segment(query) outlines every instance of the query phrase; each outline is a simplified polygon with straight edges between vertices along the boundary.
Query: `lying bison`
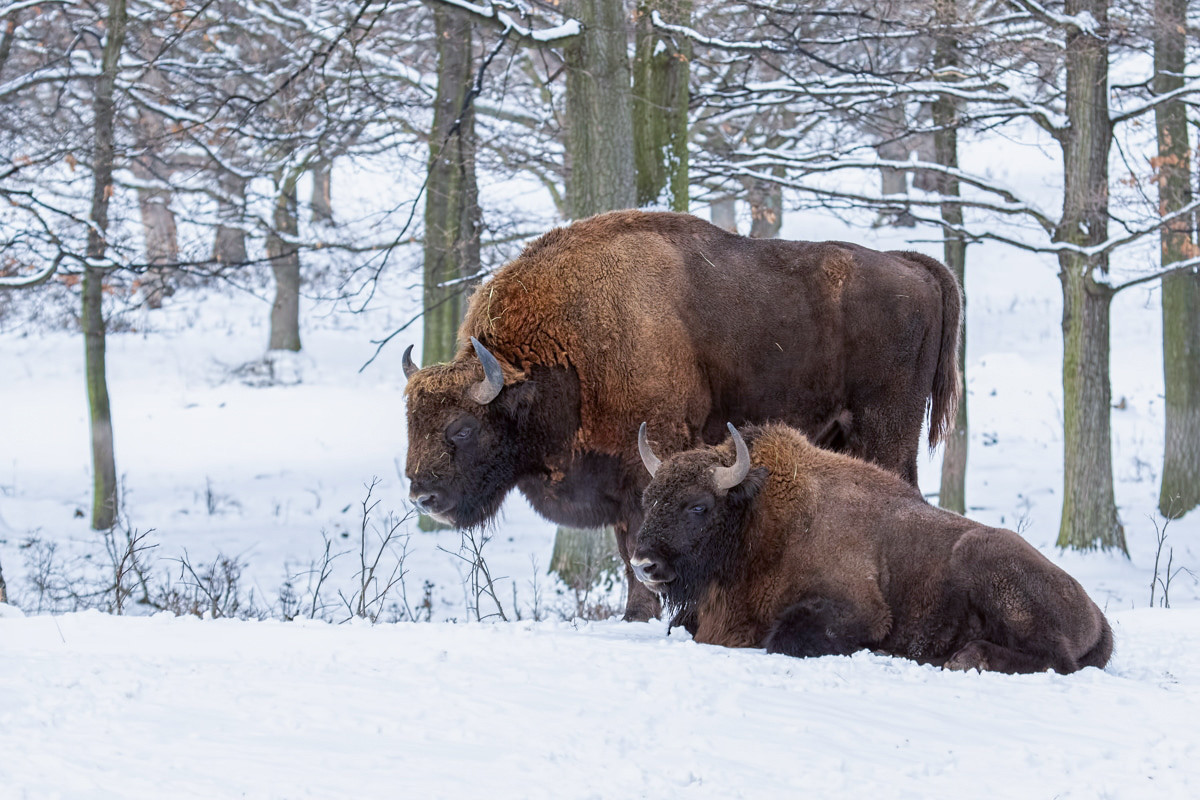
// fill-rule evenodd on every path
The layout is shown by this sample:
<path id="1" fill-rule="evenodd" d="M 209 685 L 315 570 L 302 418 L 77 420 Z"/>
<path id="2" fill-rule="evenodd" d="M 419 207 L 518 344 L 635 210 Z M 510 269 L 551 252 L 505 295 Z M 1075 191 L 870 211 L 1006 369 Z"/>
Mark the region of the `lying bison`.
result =
<path id="1" fill-rule="evenodd" d="M 730 424 L 731 440 L 723 445 L 679 453 L 659 463 L 642 431 L 638 437 L 645 465 L 654 478 L 644 492 L 645 521 L 636 536 L 631 563 L 638 578 L 663 599 L 698 642 L 756 648 L 796 656 L 846 654 L 865 648 L 954 669 L 1069 673 L 1086 666 L 1104 667 L 1114 645 L 1110 625 L 1080 585 L 1014 532 L 988 527 L 927 504 L 918 491 L 892 474 L 855 458 L 819 449 L 793 428 L 775 424 L 747 429 L 745 442 Z"/>
<path id="2" fill-rule="evenodd" d="M 460 347 L 452 362 L 418 369 L 405 352 L 409 446 L 406 470 L 415 503 L 430 516 L 461 527 L 478 526 L 493 517 L 510 488 L 518 487 L 542 516 L 561 524 L 591 528 L 613 523 L 628 575 L 629 536 L 641 523 L 641 491 L 648 481 L 640 465 L 635 432 L 645 418 L 658 442 L 673 451 L 721 440 L 725 422 L 785 421 L 816 437 L 822 444 L 873 460 L 915 484 L 921 420 L 930 406 L 930 443 L 936 443 L 952 423 L 958 392 L 957 354 L 961 297 L 953 276 L 935 260 L 914 253 L 874 251 L 851 244 L 750 240 L 684 214 L 623 211 L 593 217 L 543 235 L 473 294 L 460 334 Z M 626 619 L 645 619 L 658 613 L 658 600 L 630 577 Z"/>

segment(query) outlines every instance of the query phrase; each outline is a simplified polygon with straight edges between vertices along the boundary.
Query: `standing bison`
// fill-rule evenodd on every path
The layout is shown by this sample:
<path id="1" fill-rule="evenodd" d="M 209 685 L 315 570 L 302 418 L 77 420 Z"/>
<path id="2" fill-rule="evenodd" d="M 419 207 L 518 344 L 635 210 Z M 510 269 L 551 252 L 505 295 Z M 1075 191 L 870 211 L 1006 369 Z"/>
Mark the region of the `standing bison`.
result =
<path id="1" fill-rule="evenodd" d="M 461 528 L 483 524 L 496 513 L 508 491 L 518 486 L 541 516 L 579 528 L 614 524 L 629 583 L 626 619 L 645 619 L 659 612 L 658 602 L 629 572 L 630 539 L 641 523 L 641 492 L 648 481 L 640 464 L 635 431 L 647 419 L 655 439 L 667 452 L 721 440 L 725 424 L 777 420 L 797 426 L 825 445 L 872 460 L 915 484 L 920 431 L 926 408 L 930 408 L 930 444 L 936 444 L 952 423 L 958 392 L 957 350 L 961 297 L 953 276 L 936 260 L 908 252 L 879 252 L 851 244 L 747 239 L 685 214 L 619 211 L 590 218 L 545 234 L 474 293 L 459 335 L 460 347 L 452 362 L 418 369 L 405 352 L 409 446 L 406 470 L 413 499 L 424 513 Z"/>
<path id="2" fill-rule="evenodd" d="M 886 471 L 855 458 L 819 449 L 794 429 L 776 424 L 748 429 L 745 442 L 731 424 L 728 444 L 679 453 L 660 463 L 641 431 L 639 441 L 645 465 L 654 478 L 644 491 L 645 520 L 635 540 L 631 562 L 637 578 L 660 595 L 698 642 L 765 649 L 798 657 L 848 653 L 867 648 L 949 668 L 1021 673 L 1047 670 L 1069 673 L 1086 666 L 1104 667 L 1112 653 L 1112 633 L 1106 619 L 1077 582 L 1012 531 L 991 528 L 927 504 L 917 490 Z"/>

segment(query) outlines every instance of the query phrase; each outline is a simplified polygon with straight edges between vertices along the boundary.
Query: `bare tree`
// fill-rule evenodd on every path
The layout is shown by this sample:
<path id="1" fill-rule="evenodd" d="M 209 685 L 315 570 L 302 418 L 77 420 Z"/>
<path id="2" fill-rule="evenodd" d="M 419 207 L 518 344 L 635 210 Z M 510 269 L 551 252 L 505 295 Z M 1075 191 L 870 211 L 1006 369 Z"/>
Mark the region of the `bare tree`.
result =
<path id="1" fill-rule="evenodd" d="M 85 364 L 90 416 L 94 488 L 91 524 L 97 530 L 112 528 L 117 514 L 117 484 L 111 411 L 107 385 L 105 323 L 103 312 L 103 287 L 106 257 L 109 203 L 113 192 L 114 140 L 116 107 L 115 102 L 115 87 L 126 31 L 126 0 L 109 0 L 105 28 L 105 37 L 100 74 L 95 86 L 93 104 L 95 145 L 93 159 L 93 191 L 82 285 L 83 299 L 82 324 L 85 342 Z"/>
<path id="2" fill-rule="evenodd" d="M 1163 356 L 1165 387 L 1165 444 L 1159 503 L 1160 513 L 1181 516 L 1200 504 L 1200 272 L 1194 269 L 1164 275 L 1162 285 Z M 1191 170 L 1187 110 L 1183 97 L 1159 104 L 1155 110 L 1158 152 L 1155 161 L 1160 215 L 1167 216 L 1186 208 L 1192 203 Z M 1184 88 L 1187 62 L 1187 3 L 1183 0 L 1155 0 L 1153 28 L 1155 72 L 1153 90 L 1157 96 L 1168 96 Z M 1193 215 L 1177 216 L 1160 234 L 1162 267 L 1167 268 L 1200 256 L 1195 240 Z"/>

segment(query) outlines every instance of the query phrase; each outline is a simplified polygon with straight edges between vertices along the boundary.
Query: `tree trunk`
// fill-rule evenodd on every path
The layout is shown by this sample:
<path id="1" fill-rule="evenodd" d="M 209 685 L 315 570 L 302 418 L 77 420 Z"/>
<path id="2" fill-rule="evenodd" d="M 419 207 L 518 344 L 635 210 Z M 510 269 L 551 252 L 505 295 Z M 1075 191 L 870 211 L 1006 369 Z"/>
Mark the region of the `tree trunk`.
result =
<path id="1" fill-rule="evenodd" d="M 662 35 L 652 24 L 651 13 L 656 10 L 670 23 L 687 25 L 690 21 L 691 0 L 641 0 L 637 10 L 635 57 L 633 67 L 633 128 L 638 206 L 663 205 L 674 211 L 687 212 L 689 199 L 688 168 L 688 86 L 691 47 L 688 39 Z"/>
<path id="2" fill-rule="evenodd" d="M 99 265 L 105 257 L 107 246 L 108 208 L 113 188 L 112 176 L 114 160 L 115 84 L 126 31 L 126 0 L 109 0 L 101 73 L 96 82 L 93 101 L 95 142 L 93 154 L 93 192 L 87 244 L 88 265 L 84 269 L 82 285 L 82 324 L 85 343 L 85 369 L 89 403 L 94 485 L 91 525 L 96 531 L 111 528 L 116 520 L 118 499 L 112 422 L 106 376 L 105 351 L 105 324 L 102 307 L 104 270 Z"/>
<path id="3" fill-rule="evenodd" d="M 782 225 L 783 208 L 782 199 L 782 186 L 777 183 L 759 180 L 752 183 L 747 194 L 751 215 L 751 228 L 748 235 L 753 238 L 778 238 Z M 775 174 L 782 176 L 782 170 L 775 168 Z"/>
<path id="4" fill-rule="evenodd" d="M 738 227 L 736 213 L 736 196 L 724 196 L 712 200 L 710 207 L 710 219 L 713 224 L 733 233 L 738 233 Z"/>
<path id="5" fill-rule="evenodd" d="M 563 49 L 566 74 L 566 132 L 565 145 L 567 160 L 566 196 L 571 216 L 578 219 L 611 210 L 634 207 L 636 203 L 632 110 L 626 22 L 622 0 L 563 0 L 564 15 L 580 20 L 584 32 Z"/>
<path id="6" fill-rule="evenodd" d="M 960 336 L 958 360 L 963 385 L 953 430 L 947 435 L 943 456 L 939 502 L 940 507 L 962 514 L 966 512 L 965 485 L 969 440 L 966 382 L 966 323 L 965 268 L 966 243 L 961 233 L 952 230 L 963 226 L 962 206 L 954 203 L 942 203 L 940 209 L 941 217 L 948 227 L 943 228 L 943 250 L 945 263 L 964 289 L 962 308 L 962 331 Z M 933 105 L 932 112 L 935 129 L 933 158 L 936 163 L 957 170 L 957 144 L 958 102 L 948 95 L 940 95 Z M 950 32 L 957 23 L 957 0 L 936 0 L 935 9 L 939 30 L 934 58 L 935 73 L 945 73 L 959 65 L 959 56 L 956 37 Z M 956 197 L 960 195 L 959 180 L 939 173 L 934 187 L 943 196 Z"/>
<path id="7" fill-rule="evenodd" d="M 473 79 L 472 48 L 472 27 L 467 15 L 436 5 L 434 10 L 438 47 L 438 85 L 430 143 L 425 215 L 423 321 L 424 338 L 422 363 L 426 365 L 450 361 L 456 350 L 458 329 L 465 313 L 467 297 L 472 284 L 439 285 L 478 274 L 480 270 L 480 213 L 475 167 L 476 142 L 473 107 L 466 103 Z"/>
<path id="8" fill-rule="evenodd" d="M 219 222 L 216 232 L 213 250 L 213 260 L 223 266 L 245 264 L 248 259 L 243 226 L 244 218 L 244 197 L 246 181 L 233 173 L 222 171 L 217 178 L 220 191 L 217 214 Z"/>
<path id="9" fill-rule="evenodd" d="M 564 0 L 563 13 L 584 23 L 584 32 L 563 49 L 566 74 L 566 110 L 565 131 L 567 207 L 575 220 L 612 210 L 634 207 L 637 201 L 631 95 L 626 22 L 622 0 Z M 648 606 L 658 606 L 652 595 L 625 568 L 629 597 L 626 614 L 642 615 Z M 605 532 L 580 533 L 578 529 L 559 527 L 556 537 L 556 551 L 566 553 L 597 537 L 612 538 Z"/>
<path id="10" fill-rule="evenodd" d="M 480 244 L 480 213 L 475 166 L 476 142 L 473 105 L 466 103 L 474 80 L 472 26 L 467 16 L 438 5 L 434 7 L 438 54 L 438 85 L 431 133 L 425 215 L 423 314 L 423 365 L 446 362 L 453 358 L 457 345 L 457 333 L 465 312 L 467 299 L 477 280 L 446 286 L 439 285 L 478 274 L 481 267 Z M 448 527 L 423 514 L 417 519 L 420 530 L 430 531 Z"/>
<path id="11" fill-rule="evenodd" d="M 1124 532 L 1115 507 L 1111 452 L 1111 390 L 1109 372 L 1111 289 L 1097 282 L 1092 275 L 1107 272 L 1107 256 L 1090 257 L 1067 250 L 1059 255 L 1061 285 L 1063 290 L 1064 496 L 1058 546 L 1076 549 L 1119 549 L 1126 553 Z M 1064 141 L 1064 208 L 1054 240 L 1084 247 L 1096 246 L 1107 239 L 1108 201 L 1108 158 L 1112 135 L 1108 106 L 1107 0 L 1070 0 L 1065 11 L 1072 17 L 1087 11 L 1099 24 L 1098 36 L 1073 28 L 1067 34 L 1066 68 L 1068 129 Z"/>
<path id="12" fill-rule="evenodd" d="M 146 261 L 150 266 L 145 277 L 140 280 L 148 306 L 152 309 L 161 308 L 164 297 L 173 293 L 169 278 L 173 265 L 178 264 L 178 242 L 175 216 L 170 207 L 171 191 L 165 188 L 140 185 L 137 191 L 140 214 L 144 233 Z M 141 184 L 154 182 L 160 179 L 138 159 L 131 164 L 132 171 Z M 143 157 L 150 158 L 148 153 Z"/>
<path id="13" fill-rule="evenodd" d="M 273 217 L 273 228 L 267 235 L 266 250 L 274 274 L 276 294 L 270 318 L 269 350 L 301 351 L 301 344 L 299 329 L 299 294 L 301 283 L 299 254 L 296 243 L 298 235 L 297 200 L 296 186 L 299 176 L 295 168 L 283 173 L 278 185 Z"/>
<path id="14" fill-rule="evenodd" d="M 1162 284 L 1163 354 L 1165 387 L 1165 446 L 1158 510 L 1166 517 L 1175 518 L 1200 505 L 1200 275 L 1194 270 L 1163 277 Z M 1182 98 L 1156 107 L 1158 154 L 1156 163 L 1161 215 L 1172 213 L 1191 202 L 1189 140 L 1186 106 Z M 1183 86 L 1186 61 L 1186 0 L 1157 0 L 1155 7 L 1155 94 L 1162 95 Z M 1173 223 L 1161 233 L 1161 259 L 1163 268 L 1199 254 L 1193 235 L 1193 221 L 1190 217 Z"/>
<path id="15" fill-rule="evenodd" d="M 1091 264 L 1087 258 L 1065 255 L 1060 257 L 1064 302 L 1063 322 L 1064 344 L 1063 374 L 1065 447 L 1064 498 L 1058 546 L 1076 549 L 1126 549 L 1123 527 L 1118 519 L 1113 488 L 1111 450 L 1111 391 L 1109 373 L 1109 324 L 1111 291 L 1090 278 Z"/>
<path id="16" fill-rule="evenodd" d="M 333 213 L 331 197 L 332 167 L 332 161 L 323 159 L 316 163 L 312 170 L 312 196 L 310 205 L 312 221 L 319 224 L 331 224 L 333 220 Z"/>
<path id="17" fill-rule="evenodd" d="M 178 261 L 178 239 L 175 215 L 170 207 L 171 191 L 166 185 L 172 171 L 160 156 L 168 137 L 163 115 L 145 108 L 139 108 L 135 127 L 138 143 L 138 156 L 132 160 L 130 167 L 138 183 L 137 195 L 144 234 L 146 262 L 149 266 L 143 278 L 139 281 L 148 307 L 154 309 L 161 308 L 164 297 L 174 293 L 169 281 Z M 145 91 L 152 91 L 160 97 L 170 97 L 170 86 L 158 68 L 152 66 L 141 78 Z M 163 47 L 161 40 L 153 39 L 146 43 L 152 47 Z"/>

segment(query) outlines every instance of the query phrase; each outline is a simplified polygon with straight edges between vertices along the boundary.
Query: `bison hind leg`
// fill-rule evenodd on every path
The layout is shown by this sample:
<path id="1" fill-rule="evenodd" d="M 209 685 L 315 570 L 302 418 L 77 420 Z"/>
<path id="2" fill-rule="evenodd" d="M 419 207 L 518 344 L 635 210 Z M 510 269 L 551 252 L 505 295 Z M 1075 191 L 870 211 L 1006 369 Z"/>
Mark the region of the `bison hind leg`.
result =
<path id="1" fill-rule="evenodd" d="M 1078 670 L 1081 666 L 1068 656 L 1065 647 L 1058 653 L 1051 654 L 1022 651 L 979 639 L 970 642 L 955 653 L 944 664 L 945 669 L 965 671 L 971 670 L 1000 672 L 1010 674 L 1022 674 L 1042 672 L 1049 669 L 1065 674 Z"/>
<path id="2" fill-rule="evenodd" d="M 773 624 L 766 638 L 765 645 L 768 653 L 779 653 L 796 657 L 812 657 L 826 655 L 847 655 L 861 649 L 870 636 L 867 628 L 859 619 L 852 603 L 822 596 L 803 599 L 786 609 Z"/>

